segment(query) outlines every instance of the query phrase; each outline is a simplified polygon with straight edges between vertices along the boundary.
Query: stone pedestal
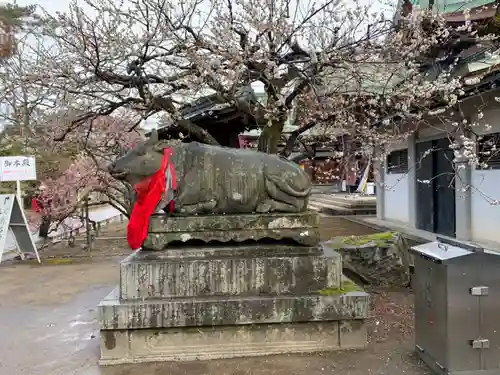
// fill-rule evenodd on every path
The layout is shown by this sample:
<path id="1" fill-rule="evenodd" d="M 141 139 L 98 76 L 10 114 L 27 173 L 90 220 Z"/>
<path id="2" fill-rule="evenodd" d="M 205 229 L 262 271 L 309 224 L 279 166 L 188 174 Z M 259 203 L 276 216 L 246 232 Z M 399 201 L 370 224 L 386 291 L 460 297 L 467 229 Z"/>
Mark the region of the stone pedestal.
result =
<path id="1" fill-rule="evenodd" d="M 261 241 L 266 239 L 275 240 L 289 239 L 301 245 L 314 246 L 319 242 L 319 216 L 313 212 L 304 212 L 302 213 L 275 213 L 228 215 L 186 216 L 177 216 L 155 215 L 151 216 L 149 234 L 144 244 L 145 248 L 156 250 L 166 249 L 172 243 L 184 243 L 195 240 L 206 243 L 215 242 L 230 242 Z"/>
<path id="2" fill-rule="evenodd" d="M 318 221 L 315 213 L 295 214 L 254 215 L 234 215 L 184 218 L 155 218 L 150 224 L 150 238 L 157 248 L 169 248 L 164 250 L 144 250 L 134 253 L 121 262 L 120 285 L 99 304 L 101 336 L 101 364 L 114 364 L 135 362 L 210 359 L 273 354 L 359 348 L 366 347 L 367 337 L 364 321 L 368 315 L 369 301 L 368 295 L 342 276 L 342 259 L 335 250 L 318 245 Z M 203 240 L 204 245 L 194 245 L 182 240 L 181 235 Z M 162 219 L 169 232 L 160 232 Z M 180 237 L 185 246 L 173 246 Z M 283 241 L 272 243 L 266 239 L 274 237 Z M 307 245 L 299 244 L 301 237 L 307 237 Z M 153 240 L 158 233 L 162 233 L 162 240 Z M 207 238 L 227 239 L 217 243 Z M 255 241 L 237 240 L 251 237 Z M 210 233 L 204 237 L 204 227 Z M 248 233 L 240 237 L 238 231 Z"/>

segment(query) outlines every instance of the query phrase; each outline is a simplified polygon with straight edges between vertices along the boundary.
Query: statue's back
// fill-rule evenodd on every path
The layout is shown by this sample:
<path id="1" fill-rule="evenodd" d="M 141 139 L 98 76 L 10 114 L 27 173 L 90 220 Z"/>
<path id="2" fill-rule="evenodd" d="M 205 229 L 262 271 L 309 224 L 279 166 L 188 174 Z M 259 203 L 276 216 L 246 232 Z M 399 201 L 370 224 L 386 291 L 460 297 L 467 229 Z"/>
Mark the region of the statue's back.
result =
<path id="1" fill-rule="evenodd" d="M 201 210 L 223 213 L 240 212 L 256 212 L 263 203 L 275 200 L 291 206 L 273 210 L 295 211 L 301 210 L 310 190 L 310 181 L 307 175 L 296 165 L 276 156 L 249 150 L 212 146 L 193 142 L 186 145 L 185 159 L 183 165 L 184 175 L 180 182 L 179 205 L 183 206 L 195 204 L 202 204 Z M 213 202 L 211 205 L 205 202 Z M 297 203 L 297 199 L 302 201 Z"/>

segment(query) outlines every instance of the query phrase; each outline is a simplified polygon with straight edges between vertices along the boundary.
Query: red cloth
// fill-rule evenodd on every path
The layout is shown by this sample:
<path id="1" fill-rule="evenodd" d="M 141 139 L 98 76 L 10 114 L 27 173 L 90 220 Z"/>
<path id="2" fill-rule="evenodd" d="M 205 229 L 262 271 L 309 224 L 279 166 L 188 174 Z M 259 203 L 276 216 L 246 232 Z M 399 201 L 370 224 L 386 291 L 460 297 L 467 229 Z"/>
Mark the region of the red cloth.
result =
<path id="1" fill-rule="evenodd" d="M 166 182 L 166 177 L 167 165 L 170 169 L 170 173 L 172 178 L 171 188 L 175 189 L 175 171 L 172 163 L 169 163 L 169 159 L 172 154 L 172 150 L 168 148 L 164 150 L 161 168 L 153 175 L 141 181 L 134 186 L 136 193 L 136 202 L 133 208 L 132 213 L 127 228 L 127 240 L 132 250 L 139 249 L 142 245 L 147 236 L 149 224 L 149 220 L 167 189 Z M 170 210 L 173 211 L 173 201 L 170 202 Z"/>
<path id="2" fill-rule="evenodd" d="M 36 198 L 33 198 L 31 202 L 32 206 L 32 210 L 35 212 L 39 213 L 41 210 L 41 208 Z"/>

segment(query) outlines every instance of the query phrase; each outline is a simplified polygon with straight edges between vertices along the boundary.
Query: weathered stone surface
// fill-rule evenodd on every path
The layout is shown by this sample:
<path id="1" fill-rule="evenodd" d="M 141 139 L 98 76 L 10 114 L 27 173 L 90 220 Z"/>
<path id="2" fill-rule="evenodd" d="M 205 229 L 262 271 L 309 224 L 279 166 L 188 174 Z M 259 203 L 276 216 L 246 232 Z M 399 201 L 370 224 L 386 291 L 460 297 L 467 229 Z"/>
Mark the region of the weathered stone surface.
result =
<path id="1" fill-rule="evenodd" d="M 149 234 L 143 244 L 143 249 L 154 250 L 159 250 L 166 249 L 170 243 L 179 241 L 198 240 L 208 242 L 212 241 L 221 242 L 227 242 L 234 241 L 239 242 L 250 241 L 257 241 L 266 239 L 279 240 L 289 239 L 294 241 L 303 246 L 313 246 L 319 243 L 319 231 L 315 229 L 307 230 L 301 232 L 294 229 L 278 229 L 276 230 L 259 230 L 221 231 L 205 231 L 185 233 L 178 232 L 168 233 L 159 233 Z"/>
<path id="2" fill-rule="evenodd" d="M 410 281 L 410 268 L 413 264 L 411 256 L 409 252 L 409 246 L 405 238 L 396 233 L 387 232 L 385 233 L 377 233 L 372 235 L 353 237 L 338 237 L 322 245 L 326 248 L 330 248 L 342 255 L 343 268 L 349 270 L 354 273 L 365 282 L 372 285 L 383 286 L 408 286 Z"/>
<path id="3" fill-rule="evenodd" d="M 127 181 L 132 185 L 151 176 L 161 168 L 164 149 L 168 147 L 173 152 L 169 160 L 174 167 L 177 186 L 175 197 L 170 190 L 167 195 L 174 199 L 176 212 L 183 213 L 188 215 L 210 213 L 297 212 L 306 210 L 311 188 L 309 176 L 297 164 L 269 154 L 246 149 L 238 149 L 201 144 L 196 142 L 169 144 L 158 143 L 157 132 L 153 131 L 149 140 L 139 145 L 109 167 L 110 173 L 117 178 Z"/>
<path id="4" fill-rule="evenodd" d="M 275 213 L 271 214 L 212 215 L 200 216 L 179 216 L 153 215 L 150 220 L 149 234 L 143 246 L 147 250 L 161 250 L 166 248 L 173 242 L 181 243 L 194 240 L 206 242 L 214 241 L 223 243 L 230 242 L 257 241 L 266 239 L 281 240 L 292 240 L 301 245 L 308 246 L 316 246 L 319 242 L 319 215 L 315 212 L 307 211 L 302 213 L 290 214 Z"/>
<path id="5" fill-rule="evenodd" d="M 172 232 L 194 232 L 207 230 L 218 231 L 278 229 L 295 229 L 300 230 L 306 228 L 317 228 L 319 225 L 319 215 L 313 211 L 307 211 L 300 213 L 291 213 L 242 214 L 222 215 L 173 216 L 159 214 L 153 215 L 150 219 L 149 232 L 153 233 Z"/>
<path id="6" fill-rule="evenodd" d="M 329 252 L 328 256 L 324 256 L 318 247 L 287 246 L 255 245 L 235 247 L 204 249 L 205 255 L 195 258 L 190 253 L 199 254 L 201 248 L 183 248 L 183 257 L 175 258 L 167 256 L 171 250 L 140 252 L 131 255 L 121 263 L 120 294 L 121 299 L 147 299 L 173 297 L 234 296 L 282 295 L 287 294 L 298 295 L 312 293 L 325 288 L 340 288 L 342 272 L 342 260 L 339 254 L 333 251 Z M 234 254 L 239 253 L 239 257 L 217 257 L 222 252 L 229 253 L 234 249 Z M 290 254 L 286 254 L 286 248 L 290 249 Z M 156 258 L 155 253 L 162 255 Z"/>
<path id="7" fill-rule="evenodd" d="M 100 329 L 133 329 L 231 325 L 320 321 L 342 320 L 349 319 L 363 319 L 368 316 L 369 300 L 368 294 L 362 291 L 356 292 L 339 293 L 330 295 L 309 295 L 297 297 L 292 296 L 256 297 L 239 297 L 181 298 L 141 301 L 120 301 L 118 297 L 118 288 L 99 304 Z"/>
<path id="8" fill-rule="evenodd" d="M 353 283 L 342 276 L 342 257 L 330 246 L 319 245 L 319 219 L 316 213 L 304 212 L 299 214 L 234 215 L 210 216 L 154 216 L 151 221 L 149 241 L 154 250 L 143 249 L 131 255 L 121 263 L 120 285 L 99 306 L 101 337 L 101 364 L 227 358 L 273 354 L 359 348 L 365 348 L 367 341 L 365 321 L 369 311 L 369 296 Z M 266 238 L 279 239 L 294 239 L 303 246 L 286 241 L 261 241 Z M 195 246 L 194 239 L 201 240 L 204 244 Z M 206 243 L 217 239 L 218 244 Z M 245 241 L 254 239 L 255 243 Z"/>
<path id="9" fill-rule="evenodd" d="M 216 259 L 227 258 L 256 257 L 274 257 L 297 256 L 318 256 L 323 255 L 325 250 L 330 253 L 330 249 L 319 246 L 298 246 L 290 244 L 273 244 L 260 243 L 251 245 L 239 244 L 235 244 L 224 246 L 208 246 L 186 247 L 172 247 L 165 250 L 158 251 L 152 250 L 143 250 L 133 253 L 122 262 L 133 262 L 152 261 L 159 262 L 175 260 L 179 260 L 212 258 Z M 332 254 L 337 252 L 332 251 Z"/>
<path id="10" fill-rule="evenodd" d="M 202 327 L 178 329 L 170 328 L 134 330 L 107 330 L 101 331 L 101 365 L 108 365 L 130 363 L 173 361 L 211 360 L 215 359 L 258 356 L 294 353 L 305 353 L 346 349 L 359 349 L 367 347 L 367 339 L 366 328 L 364 321 L 352 321 L 347 325 L 342 322 L 321 322 L 286 324 L 270 324 L 248 325 L 217 327 Z M 343 325 L 342 333 L 338 326 Z"/>
<path id="11" fill-rule="evenodd" d="M 367 345 L 367 338 L 368 334 L 367 329 L 367 325 L 365 320 L 354 319 L 350 320 L 339 321 L 339 338 L 340 344 L 342 349 L 364 349 Z"/>

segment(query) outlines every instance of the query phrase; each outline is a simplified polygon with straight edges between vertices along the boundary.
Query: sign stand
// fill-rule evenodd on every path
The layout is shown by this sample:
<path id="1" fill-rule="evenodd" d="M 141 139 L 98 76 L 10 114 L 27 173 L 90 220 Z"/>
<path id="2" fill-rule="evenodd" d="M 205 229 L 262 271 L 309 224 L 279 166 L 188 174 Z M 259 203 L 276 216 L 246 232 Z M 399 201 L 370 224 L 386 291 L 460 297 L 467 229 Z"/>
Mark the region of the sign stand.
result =
<path id="1" fill-rule="evenodd" d="M 39 263 L 41 263 L 38 251 L 31 235 L 25 215 L 17 195 L 13 194 L 4 194 L 0 196 L 0 264 L 4 252 L 7 236 L 9 229 L 12 231 L 18 252 L 20 253 L 22 259 L 24 260 L 24 254 L 30 253 L 35 255 Z"/>
<path id="2" fill-rule="evenodd" d="M 16 180 L 16 192 L 18 200 L 18 202 L 22 204 L 22 197 L 21 182 L 20 180 Z"/>

